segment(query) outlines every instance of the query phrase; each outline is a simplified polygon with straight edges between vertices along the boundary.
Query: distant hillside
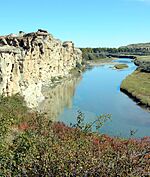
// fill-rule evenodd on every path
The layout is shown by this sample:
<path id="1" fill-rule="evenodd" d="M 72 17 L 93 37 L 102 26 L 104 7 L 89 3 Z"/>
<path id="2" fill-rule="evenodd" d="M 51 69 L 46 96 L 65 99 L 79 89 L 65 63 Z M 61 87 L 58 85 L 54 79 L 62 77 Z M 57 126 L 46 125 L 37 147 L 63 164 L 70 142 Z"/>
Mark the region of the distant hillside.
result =
<path id="1" fill-rule="evenodd" d="M 150 43 L 140 43 L 136 44 L 132 44 L 125 46 L 119 47 L 122 48 L 148 48 L 150 51 Z"/>
<path id="2" fill-rule="evenodd" d="M 132 44 L 125 46 L 120 47 L 120 48 L 125 49 L 129 52 L 131 53 L 129 54 L 142 55 L 150 55 L 150 43 L 140 43 L 136 44 Z"/>
<path id="3" fill-rule="evenodd" d="M 84 60 L 93 60 L 102 58 L 113 57 L 128 57 L 132 58 L 136 56 L 149 56 L 150 54 L 150 43 L 139 43 L 137 44 L 131 44 L 126 46 L 122 46 L 118 48 L 100 48 L 102 47 L 96 48 L 81 48 Z"/>

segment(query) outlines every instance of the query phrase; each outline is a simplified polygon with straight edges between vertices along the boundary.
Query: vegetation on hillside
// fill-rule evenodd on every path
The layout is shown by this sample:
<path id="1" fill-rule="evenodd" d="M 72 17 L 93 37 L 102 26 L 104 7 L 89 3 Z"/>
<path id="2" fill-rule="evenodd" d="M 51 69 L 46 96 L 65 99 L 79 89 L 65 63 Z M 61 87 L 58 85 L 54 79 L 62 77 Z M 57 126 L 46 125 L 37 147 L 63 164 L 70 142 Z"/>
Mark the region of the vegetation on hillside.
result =
<path id="1" fill-rule="evenodd" d="M 125 92 L 130 95 L 136 99 L 141 103 L 139 104 L 143 104 L 149 107 L 150 107 L 150 73 L 145 72 L 141 72 L 141 70 L 139 69 L 137 70 L 126 78 L 122 83 L 121 86 L 121 90 Z"/>
<path id="2" fill-rule="evenodd" d="M 0 100 L 0 176 L 36 176 L 34 177 L 43 176 L 55 177 L 70 176 L 112 176 L 120 176 L 124 177 L 129 176 L 137 176 L 135 177 L 148 176 L 150 173 L 150 139 L 146 137 L 140 140 L 132 139 L 125 140 L 117 138 L 113 138 L 95 133 L 91 133 L 91 128 L 95 125 L 97 129 L 101 127 L 105 121 L 111 117 L 108 115 L 99 116 L 94 122 L 88 124 L 84 124 L 84 115 L 79 111 L 77 118 L 77 123 L 70 128 L 62 123 L 51 122 L 51 121 L 46 114 L 40 115 L 37 113 L 30 112 L 26 107 L 22 99 L 18 95 L 6 98 L 1 97 Z"/>
<path id="3" fill-rule="evenodd" d="M 132 48 L 145 48 L 146 50 L 150 49 L 150 43 L 139 43 L 135 44 L 130 44 L 125 47 Z"/>
<path id="4" fill-rule="evenodd" d="M 144 48 L 138 47 L 131 47 L 125 46 L 127 47 L 112 48 L 99 48 L 101 47 L 97 48 L 81 48 L 82 52 L 85 53 L 85 52 L 88 53 L 86 52 L 91 53 L 99 53 L 103 52 L 112 53 L 127 53 L 138 54 L 142 53 L 140 54 L 145 54 L 150 53 L 150 49 L 148 48 L 146 48 L 142 47 Z"/>
<path id="5" fill-rule="evenodd" d="M 83 54 L 83 58 L 86 60 L 92 60 L 104 58 L 107 58 L 114 55 L 119 56 L 124 55 L 122 56 L 127 56 L 129 55 L 134 56 L 138 55 L 139 56 L 143 56 L 150 55 L 150 49 L 146 47 L 145 48 L 143 47 L 144 48 L 138 47 L 131 47 L 125 46 L 127 47 L 113 48 L 81 48 Z"/>

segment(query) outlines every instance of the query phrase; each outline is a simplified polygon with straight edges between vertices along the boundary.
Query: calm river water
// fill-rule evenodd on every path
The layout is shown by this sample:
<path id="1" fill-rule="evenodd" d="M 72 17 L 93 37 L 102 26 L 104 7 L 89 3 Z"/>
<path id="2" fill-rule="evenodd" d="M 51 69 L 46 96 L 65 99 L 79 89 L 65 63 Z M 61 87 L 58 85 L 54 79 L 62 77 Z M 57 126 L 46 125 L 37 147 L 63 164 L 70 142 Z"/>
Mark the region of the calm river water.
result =
<path id="1" fill-rule="evenodd" d="M 143 109 L 139 106 L 131 99 L 126 95 L 120 91 L 120 85 L 123 79 L 134 71 L 136 67 L 133 62 L 129 59 L 119 59 L 114 62 L 121 63 L 126 63 L 129 67 L 126 69 L 120 70 L 116 70 L 112 68 L 113 65 L 108 64 L 94 67 L 88 70 L 82 74 L 82 78 L 75 78 L 71 80 L 67 80 L 52 89 L 46 88 L 44 91 L 45 95 L 47 98 L 45 102 L 41 103 L 40 108 L 49 113 L 50 116 L 56 120 L 65 122 L 66 124 L 75 123 L 78 109 L 85 114 L 85 121 L 88 122 L 95 120 L 96 116 L 107 113 L 112 114 L 111 121 L 107 121 L 100 131 L 103 133 L 113 136 L 130 137 L 130 130 L 137 130 L 135 137 L 150 136 L 150 112 Z"/>

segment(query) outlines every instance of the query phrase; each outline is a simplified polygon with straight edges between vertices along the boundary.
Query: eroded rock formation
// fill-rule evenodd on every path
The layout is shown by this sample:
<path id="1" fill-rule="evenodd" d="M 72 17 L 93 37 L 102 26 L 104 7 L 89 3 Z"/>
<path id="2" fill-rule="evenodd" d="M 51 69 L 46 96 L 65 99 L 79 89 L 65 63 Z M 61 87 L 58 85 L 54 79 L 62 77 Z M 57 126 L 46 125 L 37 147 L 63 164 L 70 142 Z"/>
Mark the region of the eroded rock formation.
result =
<path id="1" fill-rule="evenodd" d="M 32 97 L 36 97 L 39 101 L 43 99 L 43 96 L 41 92 L 42 86 L 50 83 L 52 79 L 57 77 L 62 77 L 68 75 L 69 71 L 77 66 L 77 64 L 81 64 L 82 58 L 82 53 L 79 49 L 75 48 L 73 43 L 70 41 L 64 42 L 64 43 L 57 39 L 54 39 L 53 36 L 44 30 L 39 30 L 34 33 L 30 33 L 26 34 L 21 31 L 18 36 L 13 34 L 5 36 L 0 36 L 0 94 L 4 94 L 6 96 L 18 93 L 20 93 L 25 99 L 31 108 L 37 106 L 33 104 L 29 104 Z"/>

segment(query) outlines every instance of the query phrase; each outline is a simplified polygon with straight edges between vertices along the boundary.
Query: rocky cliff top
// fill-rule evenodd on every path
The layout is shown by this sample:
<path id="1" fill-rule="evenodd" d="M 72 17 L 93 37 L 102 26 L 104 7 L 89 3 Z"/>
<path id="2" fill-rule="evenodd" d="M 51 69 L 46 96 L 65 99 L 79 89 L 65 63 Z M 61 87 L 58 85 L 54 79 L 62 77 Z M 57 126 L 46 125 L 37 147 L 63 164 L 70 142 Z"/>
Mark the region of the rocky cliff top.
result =
<path id="1" fill-rule="evenodd" d="M 31 47 L 32 51 L 34 46 L 39 46 L 41 49 L 41 54 L 42 52 L 42 45 L 41 41 L 46 43 L 47 41 L 51 41 L 55 40 L 58 43 L 62 43 L 62 46 L 65 47 L 74 47 L 74 45 L 72 41 L 66 41 L 63 43 L 59 40 L 58 39 L 54 39 L 54 37 L 45 30 L 40 29 L 36 32 L 27 33 L 27 34 L 22 31 L 20 31 L 18 35 L 12 34 L 7 35 L 3 36 L 0 36 L 0 53 L 3 52 L 8 53 L 12 52 L 13 53 L 17 53 L 21 52 L 18 50 L 20 49 L 28 51 Z M 31 44 L 30 42 L 31 40 Z"/>
<path id="2" fill-rule="evenodd" d="M 7 96 L 18 93 L 25 97 L 25 99 L 30 107 L 37 106 L 37 100 L 41 100 L 42 96 L 41 90 L 43 85 L 48 84 L 61 77 L 67 76 L 71 70 L 78 66 L 80 66 L 82 61 L 82 53 L 79 49 L 74 47 L 73 41 L 69 41 L 61 42 L 60 40 L 56 39 L 50 34 L 45 30 L 40 29 L 36 32 L 28 33 L 27 34 L 21 31 L 16 35 L 12 34 L 4 36 L 0 36 L 0 94 L 3 94 Z"/>

